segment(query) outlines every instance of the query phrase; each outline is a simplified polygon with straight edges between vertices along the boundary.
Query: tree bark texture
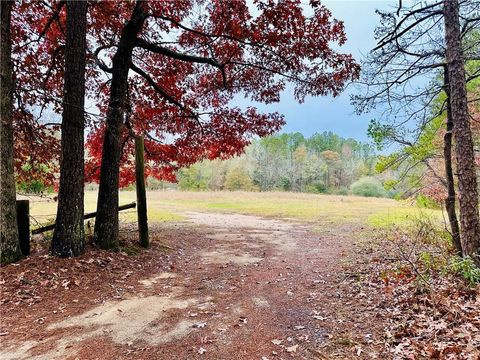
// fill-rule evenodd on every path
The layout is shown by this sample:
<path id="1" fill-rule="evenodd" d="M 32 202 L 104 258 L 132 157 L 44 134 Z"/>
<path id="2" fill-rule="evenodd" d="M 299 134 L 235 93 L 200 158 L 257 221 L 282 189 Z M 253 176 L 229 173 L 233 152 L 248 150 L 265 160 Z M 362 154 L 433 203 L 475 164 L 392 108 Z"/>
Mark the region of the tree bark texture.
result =
<path id="1" fill-rule="evenodd" d="M 84 252 L 85 239 L 83 219 L 84 211 L 84 133 L 85 119 L 84 115 L 85 83 L 86 49 L 87 5 L 87 1 L 66 1 L 67 17 L 67 34 L 65 52 L 65 66 L 62 121 L 61 130 L 61 154 L 60 179 L 57 214 L 51 249 L 53 254 L 60 257 L 68 257 L 80 255 Z"/>
<path id="2" fill-rule="evenodd" d="M 446 132 L 444 136 L 444 156 L 447 191 L 447 197 L 445 200 L 445 205 L 449 221 L 453 244 L 458 255 L 462 256 L 462 249 L 459 225 L 456 210 L 456 195 L 453 171 L 452 158 L 452 138 L 453 124 L 451 111 L 450 96 L 448 77 L 448 69 L 445 68 L 444 80 L 445 90 L 447 94 L 447 107 L 446 128 Z"/>
<path id="3" fill-rule="evenodd" d="M 7 1 L 1 1 L 0 10 L 1 25 L 0 54 L 0 74 L 1 79 L 0 90 L 0 121 L 0 212 L 0 264 L 6 264 L 16 261 L 21 258 L 21 254 L 18 235 L 16 211 L 16 194 L 14 174 L 13 149 L 13 93 L 14 89 L 13 70 L 13 66 L 11 56 L 11 46 L 10 25 L 13 2 Z"/>
<path id="4" fill-rule="evenodd" d="M 463 52 L 461 45 L 461 37 L 459 19 L 459 7 L 458 0 L 444 0 L 444 7 L 446 52 L 449 80 L 451 110 L 453 125 L 453 133 L 455 144 L 459 197 L 461 237 L 463 256 L 470 256 L 478 255 L 480 244 L 479 202 L 474 160 L 474 151 L 468 111 L 466 83 Z"/>
<path id="5" fill-rule="evenodd" d="M 121 153 L 121 136 L 125 111 L 127 106 L 128 76 L 135 41 L 142 28 L 147 15 L 142 8 L 142 1 L 137 1 L 130 20 L 123 28 L 121 36 L 112 64 L 112 77 L 110 91 L 109 108 L 107 114 L 102 156 L 99 191 L 97 202 L 97 215 L 94 233 L 94 242 L 103 249 L 114 249 L 118 248 L 119 219 L 118 214 L 118 201 L 119 169 Z"/>

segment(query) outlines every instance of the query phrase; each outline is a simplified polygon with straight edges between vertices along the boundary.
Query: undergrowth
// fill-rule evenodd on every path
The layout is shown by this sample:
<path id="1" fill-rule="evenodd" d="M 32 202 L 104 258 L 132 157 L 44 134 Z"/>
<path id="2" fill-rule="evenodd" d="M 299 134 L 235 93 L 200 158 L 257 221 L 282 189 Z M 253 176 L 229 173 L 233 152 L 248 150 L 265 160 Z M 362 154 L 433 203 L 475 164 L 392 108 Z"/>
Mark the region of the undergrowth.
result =
<path id="1" fill-rule="evenodd" d="M 409 268 L 419 285 L 426 286 L 432 277 L 445 276 L 452 276 L 460 278 L 466 282 L 471 288 L 480 283 L 480 269 L 470 257 L 463 258 L 456 255 L 454 250 L 451 236 L 447 229 L 439 225 L 440 224 L 429 216 L 419 216 L 410 219 L 408 225 L 403 224 L 403 226 L 394 228 L 390 228 L 384 231 L 385 236 L 394 248 L 393 252 L 397 260 L 392 264 L 393 274 L 399 269 L 404 269 L 405 265 Z M 403 270 L 397 273 L 401 275 L 406 272 Z"/>
<path id="2" fill-rule="evenodd" d="M 378 260 L 369 266 L 369 280 L 378 286 L 380 282 L 384 285 L 378 287 L 383 295 L 383 300 L 377 305 L 377 310 L 391 321 L 385 332 L 385 348 L 396 359 L 480 359 L 480 337 L 475 335 L 480 327 L 480 270 L 471 258 L 462 258 L 455 255 L 450 234 L 436 222 L 432 222 L 428 217 L 419 217 L 410 220 L 409 225 L 383 230 L 379 239 L 380 243 L 376 250 Z"/>
<path id="3" fill-rule="evenodd" d="M 480 284 L 480 269 L 475 264 L 472 258 L 468 257 L 464 258 L 457 256 L 451 258 L 447 267 L 446 266 L 447 273 L 451 272 L 460 276 L 466 280 L 470 286 L 475 286 L 476 284 Z"/>

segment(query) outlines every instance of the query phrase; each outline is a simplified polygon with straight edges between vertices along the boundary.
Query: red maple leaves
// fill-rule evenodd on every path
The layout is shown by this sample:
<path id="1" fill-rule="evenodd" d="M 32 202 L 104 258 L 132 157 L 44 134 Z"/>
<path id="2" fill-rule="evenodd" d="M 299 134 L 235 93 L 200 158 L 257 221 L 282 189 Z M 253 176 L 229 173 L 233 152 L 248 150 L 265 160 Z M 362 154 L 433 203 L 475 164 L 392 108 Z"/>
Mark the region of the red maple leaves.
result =
<path id="1" fill-rule="evenodd" d="M 306 96 L 338 95 L 346 82 L 358 77 L 359 67 L 351 56 L 332 50 L 332 44 L 342 45 L 346 39 L 342 22 L 332 20 L 330 10 L 313 1 L 309 9 L 299 1 L 256 0 L 252 5 L 243 0 L 176 0 L 172 1 L 145 1 L 143 5 L 149 15 L 135 46 L 129 78 L 129 93 L 124 126 L 122 133 L 121 187 L 134 181 L 133 162 L 133 134 L 143 134 L 145 138 L 146 175 L 174 181 L 175 170 L 204 158 L 224 158 L 240 153 L 253 137 L 268 135 L 280 129 L 284 121 L 280 113 L 262 114 L 252 107 L 241 109 L 232 105 L 239 95 L 255 101 L 267 103 L 278 102 L 287 82 L 293 87 L 296 100 L 303 101 Z M 25 1 L 14 9 L 14 57 L 17 80 L 17 153 L 20 164 L 31 158 L 50 163 L 58 154 L 58 139 L 45 123 L 58 121 L 46 119 L 47 112 L 53 117 L 61 111 L 64 31 L 65 15 L 61 1 L 43 2 Z M 109 85 L 108 69 L 124 24 L 129 18 L 135 3 L 122 1 L 96 2 L 89 3 L 87 86 L 88 121 L 86 181 L 98 180 Z M 37 148 L 24 151 L 32 139 L 25 134 L 31 131 L 47 146 L 47 151 Z"/>

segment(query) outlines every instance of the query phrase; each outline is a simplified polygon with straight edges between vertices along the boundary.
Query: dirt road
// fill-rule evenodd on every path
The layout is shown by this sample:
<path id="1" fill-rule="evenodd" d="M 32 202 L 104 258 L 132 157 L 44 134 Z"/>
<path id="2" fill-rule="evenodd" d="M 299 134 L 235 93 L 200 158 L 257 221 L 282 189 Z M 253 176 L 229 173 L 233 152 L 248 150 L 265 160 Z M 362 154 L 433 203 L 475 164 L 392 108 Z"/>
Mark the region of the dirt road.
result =
<path id="1" fill-rule="evenodd" d="M 134 256 L 91 250 L 78 259 L 55 259 L 38 255 L 2 270 L 3 288 L 1 299 L 2 318 L 0 358 L 4 360 L 23 359 L 327 359 L 373 359 L 382 352 L 382 319 L 375 318 L 370 295 L 356 285 L 356 275 L 345 269 L 348 257 L 354 254 L 360 225 L 345 224 L 314 231 L 307 225 L 279 219 L 267 219 L 245 215 L 189 212 L 185 214 L 188 221 L 161 227 L 151 233 L 154 240 L 151 249 Z"/>

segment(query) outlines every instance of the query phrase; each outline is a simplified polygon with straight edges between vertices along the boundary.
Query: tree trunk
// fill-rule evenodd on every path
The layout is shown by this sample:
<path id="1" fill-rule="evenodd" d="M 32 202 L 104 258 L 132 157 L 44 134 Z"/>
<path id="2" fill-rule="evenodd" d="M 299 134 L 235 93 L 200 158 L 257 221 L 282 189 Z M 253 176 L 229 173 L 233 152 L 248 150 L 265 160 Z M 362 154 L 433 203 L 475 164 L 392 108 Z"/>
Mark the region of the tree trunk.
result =
<path id="1" fill-rule="evenodd" d="M 137 1 L 131 18 L 128 23 L 124 26 L 117 50 L 113 58 L 112 67 L 112 79 L 110 89 L 109 109 L 107 113 L 105 134 L 103 144 L 100 183 L 97 204 L 97 215 L 94 233 L 94 242 L 103 249 L 118 249 L 118 201 L 119 169 L 121 153 L 121 133 L 126 106 L 128 87 L 128 76 L 135 40 L 142 28 L 147 15 L 142 8 L 142 1 Z"/>
<path id="2" fill-rule="evenodd" d="M 476 175 L 475 170 L 473 142 L 468 113 L 467 94 L 463 52 L 461 45 L 461 37 L 459 19 L 459 7 L 458 0 L 444 0 L 444 8 L 446 51 L 448 68 L 451 110 L 455 143 L 459 197 L 462 251 L 464 256 L 473 256 L 478 254 L 480 245 L 480 227 L 478 203 L 479 202 Z"/>
<path id="3" fill-rule="evenodd" d="M 12 121 L 13 111 L 13 91 L 14 87 L 13 74 L 13 66 L 11 58 L 11 48 L 10 25 L 13 2 L 7 1 L 1 1 L 0 10 L 1 23 L 0 56 L 0 72 L 1 76 L 0 95 L 1 98 L 0 111 L 0 195 L 0 263 L 5 264 L 16 261 L 21 258 L 17 225 L 16 210 L 16 194 L 14 174 L 13 151 L 13 125 Z"/>
<path id="4" fill-rule="evenodd" d="M 451 110 L 448 70 L 445 66 L 444 73 L 444 81 L 445 91 L 447 95 L 447 107 L 446 128 L 446 132 L 444 136 L 444 153 L 445 169 L 447 189 L 448 196 L 445 200 L 445 205 L 450 225 L 453 244 L 458 255 L 462 256 L 462 248 L 460 236 L 460 231 L 455 207 L 456 197 L 454 180 L 452 162 L 452 134 L 453 126 Z"/>
<path id="5" fill-rule="evenodd" d="M 453 173 L 452 164 L 452 132 L 453 124 L 450 113 L 447 116 L 447 130 L 444 136 L 444 149 L 445 167 L 448 196 L 445 200 L 445 205 L 450 225 L 453 244 L 458 255 L 462 255 L 462 247 L 460 237 L 460 231 L 455 206 L 456 208 L 456 197 Z"/>
<path id="6" fill-rule="evenodd" d="M 85 81 L 86 49 L 87 1 L 68 1 L 66 5 L 67 17 L 67 34 L 65 52 L 65 62 L 63 108 L 61 131 L 61 139 L 62 147 L 60 173 L 60 182 L 58 198 L 58 207 L 55 228 L 52 240 L 52 253 L 57 256 L 67 257 L 80 255 L 84 251 L 85 241 L 83 218 L 84 210 L 84 115 Z"/>

